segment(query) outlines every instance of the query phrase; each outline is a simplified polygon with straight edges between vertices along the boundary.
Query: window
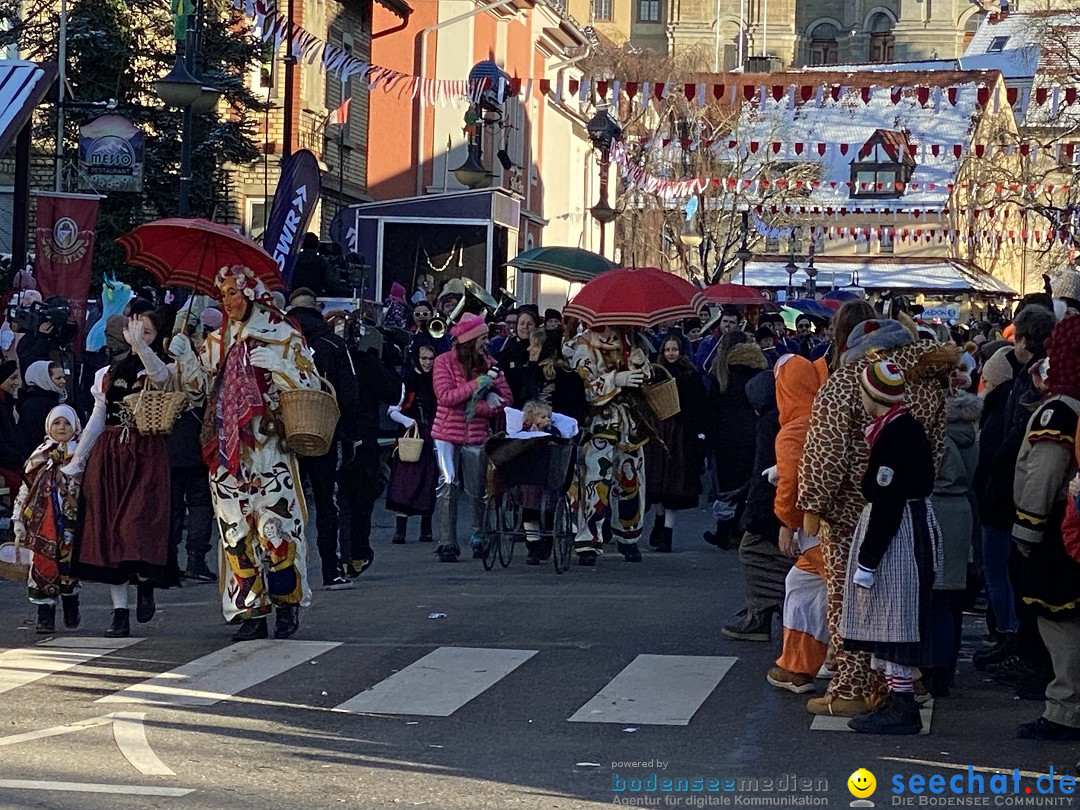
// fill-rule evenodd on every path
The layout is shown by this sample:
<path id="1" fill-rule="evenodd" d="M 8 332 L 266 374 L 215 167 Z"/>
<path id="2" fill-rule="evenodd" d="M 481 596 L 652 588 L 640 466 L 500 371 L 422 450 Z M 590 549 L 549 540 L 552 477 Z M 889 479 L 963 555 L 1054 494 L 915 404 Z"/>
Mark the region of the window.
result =
<path id="1" fill-rule="evenodd" d="M 838 31 L 836 27 L 827 23 L 823 23 L 814 27 L 811 33 L 810 52 L 810 60 L 810 66 L 838 64 Z"/>
<path id="2" fill-rule="evenodd" d="M 873 63 L 883 63 L 893 61 L 894 38 L 892 32 L 894 21 L 885 13 L 879 12 L 870 19 L 869 61 Z"/>
<path id="3" fill-rule="evenodd" d="M 638 0 L 638 23 L 658 23 L 661 21 L 660 16 L 660 0 Z"/>
<path id="4" fill-rule="evenodd" d="M 766 237 L 765 244 L 765 252 L 769 254 L 775 254 L 779 253 L 780 245 L 779 239 L 775 237 Z"/>
<path id="5" fill-rule="evenodd" d="M 244 223 L 245 233 L 257 242 L 261 243 L 265 227 L 265 220 L 267 213 L 266 199 L 248 197 L 245 202 L 245 219 Z"/>
<path id="6" fill-rule="evenodd" d="M 893 228 L 889 227 L 883 227 L 880 232 L 880 238 L 879 242 L 880 248 L 880 253 L 890 255 L 894 253 Z"/>
<path id="7" fill-rule="evenodd" d="M 991 42 L 987 49 L 987 53 L 1002 53 L 1004 50 L 1009 40 L 1009 36 L 995 36 Z"/>
<path id="8" fill-rule="evenodd" d="M 592 17 L 594 21 L 612 21 L 612 10 L 613 0 L 593 0 L 592 5 Z"/>
<path id="9" fill-rule="evenodd" d="M 979 27 L 987 15 L 985 12 L 973 14 L 968 20 L 964 29 L 964 47 L 966 51 Z"/>

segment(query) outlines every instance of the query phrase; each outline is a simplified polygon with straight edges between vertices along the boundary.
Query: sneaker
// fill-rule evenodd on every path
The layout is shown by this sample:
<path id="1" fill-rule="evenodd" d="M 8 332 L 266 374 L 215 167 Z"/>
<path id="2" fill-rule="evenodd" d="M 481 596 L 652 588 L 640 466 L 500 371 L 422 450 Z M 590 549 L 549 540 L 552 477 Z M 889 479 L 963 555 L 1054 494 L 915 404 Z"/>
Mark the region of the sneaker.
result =
<path id="1" fill-rule="evenodd" d="M 365 572 L 372 564 L 374 560 L 374 550 L 369 550 L 366 557 L 352 560 L 348 565 L 346 570 L 348 575 L 351 579 L 355 579 Z"/>
<path id="2" fill-rule="evenodd" d="M 982 649 L 973 653 L 972 662 L 974 668 L 979 671 L 986 671 L 988 667 L 999 664 L 1009 657 L 1016 654 L 1016 633 L 1003 633 L 997 643 L 991 647 Z"/>
<path id="3" fill-rule="evenodd" d="M 459 556 L 459 552 L 456 546 L 446 545 L 441 545 L 435 550 L 440 562 L 447 563 L 458 561 Z"/>
<path id="4" fill-rule="evenodd" d="M 889 735 L 909 735 L 921 733 L 922 727 L 920 712 L 913 693 L 891 693 L 874 711 L 854 717 L 847 725 L 853 730 L 862 733 Z"/>
<path id="5" fill-rule="evenodd" d="M 807 711 L 814 715 L 848 717 L 854 717 L 870 711 L 872 707 L 866 698 L 858 698 L 850 699 L 838 697 L 830 693 L 823 696 L 810 699 L 807 703 Z"/>
<path id="6" fill-rule="evenodd" d="M 347 589 L 353 587 L 353 582 L 340 575 L 335 577 L 323 580 L 323 590 L 335 591 Z"/>
<path id="7" fill-rule="evenodd" d="M 484 557 L 485 542 L 479 535 L 473 534 L 470 538 L 470 547 L 472 551 L 472 557 L 475 559 Z"/>
<path id="8" fill-rule="evenodd" d="M 816 679 L 826 680 L 830 680 L 835 677 L 835 671 L 831 670 L 824 664 L 823 664 L 816 675 Z"/>
<path id="9" fill-rule="evenodd" d="M 264 616 L 254 618 L 244 619 L 239 628 L 232 636 L 233 642 L 241 642 L 268 638 L 267 618 Z"/>
<path id="10" fill-rule="evenodd" d="M 768 671 L 766 679 L 769 684 L 777 688 L 800 694 L 811 692 L 815 689 L 813 678 L 804 674 L 792 672 L 778 666 L 774 666 Z"/>
<path id="11" fill-rule="evenodd" d="M 771 632 L 772 616 L 771 612 L 762 617 L 752 618 L 747 614 L 742 620 L 735 624 L 722 627 L 720 631 L 723 636 L 734 640 L 764 642 L 771 642 Z"/>
<path id="12" fill-rule="evenodd" d="M 1017 729 L 1017 738 L 1024 739 L 1035 739 L 1051 741 L 1080 741 L 1080 728 L 1069 726 L 1052 721 L 1040 716 L 1036 721 L 1020 725 Z"/>

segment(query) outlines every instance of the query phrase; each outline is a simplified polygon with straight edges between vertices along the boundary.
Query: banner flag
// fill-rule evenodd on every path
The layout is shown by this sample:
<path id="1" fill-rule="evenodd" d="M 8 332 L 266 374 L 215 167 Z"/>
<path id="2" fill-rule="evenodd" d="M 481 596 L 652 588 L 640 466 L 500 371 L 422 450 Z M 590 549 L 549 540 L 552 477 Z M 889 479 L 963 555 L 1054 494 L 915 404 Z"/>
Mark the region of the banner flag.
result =
<path id="1" fill-rule="evenodd" d="M 263 247 L 275 260 L 286 286 L 290 286 L 294 268 L 301 243 L 319 199 L 321 188 L 319 163 L 314 154 L 308 150 L 298 150 L 283 163 L 279 180 L 263 237 Z"/>

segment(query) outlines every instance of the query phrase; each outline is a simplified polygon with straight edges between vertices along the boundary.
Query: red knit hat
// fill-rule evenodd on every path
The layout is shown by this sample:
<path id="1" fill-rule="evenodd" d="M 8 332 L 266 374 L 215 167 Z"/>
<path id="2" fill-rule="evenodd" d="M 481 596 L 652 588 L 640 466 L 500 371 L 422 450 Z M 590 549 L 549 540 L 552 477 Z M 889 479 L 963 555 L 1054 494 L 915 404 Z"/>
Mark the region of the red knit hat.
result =
<path id="1" fill-rule="evenodd" d="M 1047 384 L 1051 394 L 1064 394 L 1076 397 L 1080 395 L 1080 316 L 1068 317 L 1056 325 L 1046 344 L 1049 366 Z"/>
<path id="2" fill-rule="evenodd" d="M 866 366 L 860 376 L 860 382 L 862 389 L 873 401 L 887 405 L 893 405 L 904 401 L 906 383 L 902 372 L 894 363 L 887 361 L 878 361 Z"/>
<path id="3" fill-rule="evenodd" d="M 459 343 L 466 343 L 477 338 L 488 334 L 488 327 L 483 316 L 469 313 L 464 315 L 461 319 L 451 330 L 452 337 Z"/>

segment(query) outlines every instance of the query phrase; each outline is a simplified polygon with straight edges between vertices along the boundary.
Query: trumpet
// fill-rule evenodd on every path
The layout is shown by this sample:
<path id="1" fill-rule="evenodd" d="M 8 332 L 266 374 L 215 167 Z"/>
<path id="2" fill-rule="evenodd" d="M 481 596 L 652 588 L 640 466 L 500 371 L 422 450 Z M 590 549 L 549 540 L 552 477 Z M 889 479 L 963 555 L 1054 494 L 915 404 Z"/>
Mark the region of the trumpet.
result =
<path id="1" fill-rule="evenodd" d="M 449 328 L 447 321 L 442 318 L 436 316 L 428 320 L 426 324 L 426 331 L 430 338 L 437 340 L 442 339 L 446 334 Z"/>

